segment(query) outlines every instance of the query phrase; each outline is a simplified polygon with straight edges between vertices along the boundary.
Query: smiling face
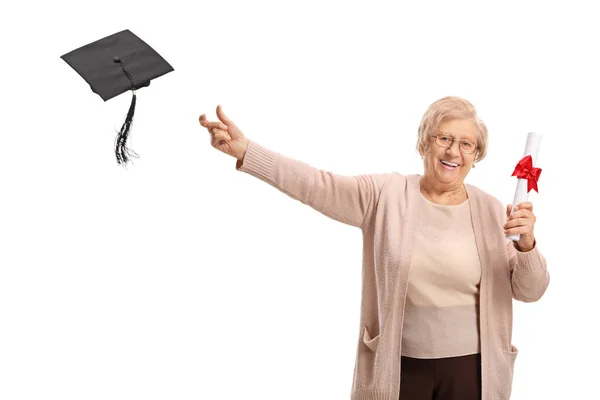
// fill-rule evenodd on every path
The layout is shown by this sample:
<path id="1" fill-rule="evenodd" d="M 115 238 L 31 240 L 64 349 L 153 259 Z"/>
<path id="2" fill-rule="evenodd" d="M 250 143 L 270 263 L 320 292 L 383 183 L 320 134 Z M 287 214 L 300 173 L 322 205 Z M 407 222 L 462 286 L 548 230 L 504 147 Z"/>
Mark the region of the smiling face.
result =
<path id="1" fill-rule="evenodd" d="M 432 132 L 432 135 L 437 135 L 451 137 L 455 140 L 450 148 L 445 148 L 436 144 L 436 140 L 433 136 L 430 139 L 428 152 L 424 155 L 424 167 L 425 175 L 434 180 L 442 187 L 453 188 L 462 186 L 464 179 L 470 170 L 474 162 L 477 153 L 465 154 L 459 150 L 459 145 L 461 141 L 468 141 L 476 145 L 477 143 L 477 127 L 471 120 L 463 119 L 451 119 L 440 124 L 437 132 Z"/>

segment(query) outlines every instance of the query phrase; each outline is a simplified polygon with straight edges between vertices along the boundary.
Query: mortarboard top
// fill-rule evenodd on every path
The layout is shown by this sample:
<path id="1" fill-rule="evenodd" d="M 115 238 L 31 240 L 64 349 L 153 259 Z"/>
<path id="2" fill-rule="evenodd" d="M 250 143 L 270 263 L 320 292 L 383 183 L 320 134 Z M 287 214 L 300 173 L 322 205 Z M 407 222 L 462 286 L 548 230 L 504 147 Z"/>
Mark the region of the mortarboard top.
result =
<path id="1" fill-rule="evenodd" d="M 116 158 L 119 164 L 126 164 L 131 156 L 136 155 L 126 148 L 126 142 L 134 115 L 136 100 L 136 90 L 150 85 L 150 81 L 174 70 L 172 66 L 152 48 L 129 30 L 124 30 L 81 47 L 61 56 L 90 86 L 92 91 L 106 101 L 132 89 L 132 101 L 126 119 L 116 140 L 115 147 Z"/>

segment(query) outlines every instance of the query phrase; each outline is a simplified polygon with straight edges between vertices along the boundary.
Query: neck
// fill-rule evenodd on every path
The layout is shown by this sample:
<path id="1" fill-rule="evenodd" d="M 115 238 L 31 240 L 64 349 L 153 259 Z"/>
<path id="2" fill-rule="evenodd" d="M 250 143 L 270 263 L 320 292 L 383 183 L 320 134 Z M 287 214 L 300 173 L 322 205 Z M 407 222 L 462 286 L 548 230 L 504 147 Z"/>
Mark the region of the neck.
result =
<path id="1" fill-rule="evenodd" d="M 436 204 L 447 205 L 459 204 L 463 202 L 467 199 L 467 193 L 463 183 L 461 182 L 457 184 L 444 184 L 431 177 L 428 175 L 423 175 L 420 181 L 420 188 L 421 192 L 427 199 Z"/>

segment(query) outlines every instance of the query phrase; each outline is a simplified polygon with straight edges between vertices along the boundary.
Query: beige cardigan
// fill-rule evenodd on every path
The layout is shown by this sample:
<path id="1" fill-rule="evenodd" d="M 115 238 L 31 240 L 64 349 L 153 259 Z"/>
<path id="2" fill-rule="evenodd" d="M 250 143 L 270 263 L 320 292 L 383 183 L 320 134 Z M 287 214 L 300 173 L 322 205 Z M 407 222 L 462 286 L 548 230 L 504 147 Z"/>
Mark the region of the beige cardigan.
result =
<path id="1" fill-rule="evenodd" d="M 250 140 L 243 162 L 237 161 L 236 168 L 268 183 L 287 195 L 340 222 L 361 228 L 363 235 L 363 265 L 360 321 L 354 373 L 350 400 L 398 400 L 400 389 L 400 366 L 402 327 L 412 248 L 412 238 L 418 212 L 420 187 L 418 174 L 405 176 L 394 172 L 359 176 L 344 176 L 317 169 L 305 163 L 269 150 Z M 506 219 L 505 208 L 499 200 L 471 185 L 465 183 L 482 271 L 480 290 L 480 326 L 483 400 L 504 400 L 510 398 L 517 349 L 512 343 L 512 298 L 528 303 L 540 299 L 549 283 L 546 261 L 537 247 L 527 253 L 516 251 L 513 243 L 505 238 L 502 227 Z"/>

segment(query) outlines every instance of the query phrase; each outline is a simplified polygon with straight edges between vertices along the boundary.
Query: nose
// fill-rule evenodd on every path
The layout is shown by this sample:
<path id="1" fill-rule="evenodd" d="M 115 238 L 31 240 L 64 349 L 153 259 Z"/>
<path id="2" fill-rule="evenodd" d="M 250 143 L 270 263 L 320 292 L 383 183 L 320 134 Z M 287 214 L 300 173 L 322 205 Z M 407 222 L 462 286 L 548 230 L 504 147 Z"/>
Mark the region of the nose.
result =
<path id="1" fill-rule="evenodd" d="M 447 153 L 448 154 L 452 156 L 458 156 L 460 153 L 459 147 L 460 143 L 456 141 L 455 141 L 450 145 L 452 146 L 448 147 L 446 151 Z"/>

